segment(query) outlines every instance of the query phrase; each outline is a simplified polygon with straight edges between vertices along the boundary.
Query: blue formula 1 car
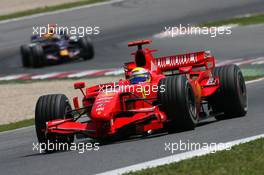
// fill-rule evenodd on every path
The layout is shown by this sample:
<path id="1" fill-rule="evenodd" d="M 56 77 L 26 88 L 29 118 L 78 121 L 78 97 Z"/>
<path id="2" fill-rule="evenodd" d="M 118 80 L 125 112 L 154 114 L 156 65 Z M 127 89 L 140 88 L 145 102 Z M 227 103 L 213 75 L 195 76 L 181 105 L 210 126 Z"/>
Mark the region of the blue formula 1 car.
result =
<path id="1" fill-rule="evenodd" d="M 79 59 L 88 60 L 93 58 L 94 54 L 94 49 L 91 40 L 88 36 L 81 37 L 65 35 L 60 35 L 55 34 L 48 36 L 42 36 L 32 35 L 30 44 L 22 45 L 20 49 L 21 53 L 23 67 L 32 67 L 34 68 L 41 67 L 52 64 L 56 64 L 60 63 Z"/>

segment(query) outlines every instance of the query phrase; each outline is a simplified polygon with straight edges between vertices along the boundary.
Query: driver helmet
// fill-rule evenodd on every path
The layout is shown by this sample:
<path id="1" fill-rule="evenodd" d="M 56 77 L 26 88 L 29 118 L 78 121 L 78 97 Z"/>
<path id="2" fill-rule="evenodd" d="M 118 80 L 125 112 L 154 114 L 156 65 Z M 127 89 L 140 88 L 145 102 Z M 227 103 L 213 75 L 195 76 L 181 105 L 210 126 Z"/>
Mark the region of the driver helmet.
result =
<path id="1" fill-rule="evenodd" d="M 48 29 L 47 33 L 42 36 L 46 39 L 50 39 L 54 37 L 56 32 L 56 25 L 52 24 L 48 24 L 47 30 Z"/>
<path id="2" fill-rule="evenodd" d="M 137 68 L 134 68 L 131 72 L 130 78 L 129 79 L 131 83 L 131 84 L 135 84 L 143 82 L 150 82 L 151 78 L 151 76 L 149 72 L 149 71 L 146 70 L 146 69 L 139 67 L 135 67 Z"/>
<path id="3" fill-rule="evenodd" d="M 56 32 L 56 25 L 54 24 L 48 24 L 48 34 L 54 35 Z"/>

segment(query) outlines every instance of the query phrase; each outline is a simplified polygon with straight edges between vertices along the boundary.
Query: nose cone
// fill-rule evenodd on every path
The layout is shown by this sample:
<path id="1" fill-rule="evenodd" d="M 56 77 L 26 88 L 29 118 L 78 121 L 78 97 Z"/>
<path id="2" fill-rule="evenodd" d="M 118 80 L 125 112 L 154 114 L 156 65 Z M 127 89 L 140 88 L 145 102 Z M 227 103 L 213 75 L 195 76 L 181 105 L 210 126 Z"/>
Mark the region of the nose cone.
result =
<path id="1" fill-rule="evenodd" d="M 92 108 L 91 115 L 92 118 L 96 120 L 111 120 L 112 118 L 112 114 L 118 109 L 119 101 L 119 93 L 117 92 L 101 92 L 97 97 Z"/>

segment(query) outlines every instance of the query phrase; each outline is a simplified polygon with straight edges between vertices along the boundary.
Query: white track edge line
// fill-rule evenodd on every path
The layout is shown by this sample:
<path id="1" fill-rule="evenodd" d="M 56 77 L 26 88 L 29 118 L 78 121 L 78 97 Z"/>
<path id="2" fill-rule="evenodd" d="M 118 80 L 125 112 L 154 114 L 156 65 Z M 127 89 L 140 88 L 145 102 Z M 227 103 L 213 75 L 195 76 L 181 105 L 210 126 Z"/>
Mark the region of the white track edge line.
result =
<path id="1" fill-rule="evenodd" d="M 40 13 L 27 16 L 22 17 L 14 18 L 9 19 L 0 21 L 0 25 L 1 24 L 17 21 L 29 19 L 35 18 L 47 15 L 51 15 L 67 12 L 83 9 L 88 8 L 100 6 L 105 5 L 121 2 L 126 0 L 110 0 L 110 1 L 94 3 L 95 4 L 91 4 L 80 6 L 70 8 L 59 10 L 48 12 Z"/>
<path id="2" fill-rule="evenodd" d="M 27 126 L 15 129 L 11 130 L 4 131 L 0 132 L 0 135 L 8 134 L 11 133 L 24 130 L 27 129 L 33 128 L 35 125 L 29 125 L 31 126 Z"/>
<path id="3" fill-rule="evenodd" d="M 219 143 L 218 145 L 216 145 L 210 149 L 203 149 L 186 152 L 161 158 L 145 162 L 129 166 L 113 170 L 112 170 L 97 174 L 98 175 L 116 175 L 125 173 L 130 172 L 132 172 L 145 169 L 147 168 L 151 168 L 167 164 L 172 163 L 179 162 L 179 161 L 188 159 L 192 158 L 196 156 L 201 156 L 206 155 L 214 151 L 219 151 L 224 150 L 227 148 L 225 147 L 221 147 Z M 246 143 L 260 138 L 264 138 L 264 134 L 259 134 L 261 135 L 258 135 L 241 139 L 235 140 L 228 142 L 227 142 L 223 144 L 228 145 L 231 147 L 244 143 Z"/>
<path id="4" fill-rule="evenodd" d="M 260 78 L 254 80 L 246 81 L 246 84 L 250 84 L 262 81 L 264 80 L 264 77 Z"/>

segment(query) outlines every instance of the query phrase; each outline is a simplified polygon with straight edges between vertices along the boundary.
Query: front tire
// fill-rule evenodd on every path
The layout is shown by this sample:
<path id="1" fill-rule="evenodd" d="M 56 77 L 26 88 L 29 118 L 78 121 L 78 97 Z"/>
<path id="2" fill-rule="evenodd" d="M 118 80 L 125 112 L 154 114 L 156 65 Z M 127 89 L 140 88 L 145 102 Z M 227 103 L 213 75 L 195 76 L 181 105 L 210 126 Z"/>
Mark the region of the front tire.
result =
<path id="1" fill-rule="evenodd" d="M 50 143 L 72 143 L 74 139 L 74 135 L 66 136 L 62 135 L 46 134 L 46 122 L 57 119 L 71 118 L 73 116 L 65 114 L 72 109 L 69 103 L 68 99 L 65 95 L 61 94 L 53 94 L 51 95 L 45 95 L 40 97 L 36 105 L 35 112 L 35 124 L 36 132 L 39 143 L 45 144 Z M 46 152 L 53 151 L 57 151 L 55 150 L 47 150 L 47 144 L 46 147 Z"/>
<path id="2" fill-rule="evenodd" d="M 198 121 L 198 118 L 196 110 L 196 105 L 194 93 L 192 87 L 189 82 L 186 76 L 184 75 L 179 75 L 177 76 L 167 77 L 163 79 L 160 80 L 159 85 L 158 99 L 161 104 L 161 108 L 166 114 L 170 121 L 168 124 L 168 127 L 169 131 L 182 130 L 190 130 L 194 129 Z M 164 90 L 162 93 L 162 89 Z"/>

